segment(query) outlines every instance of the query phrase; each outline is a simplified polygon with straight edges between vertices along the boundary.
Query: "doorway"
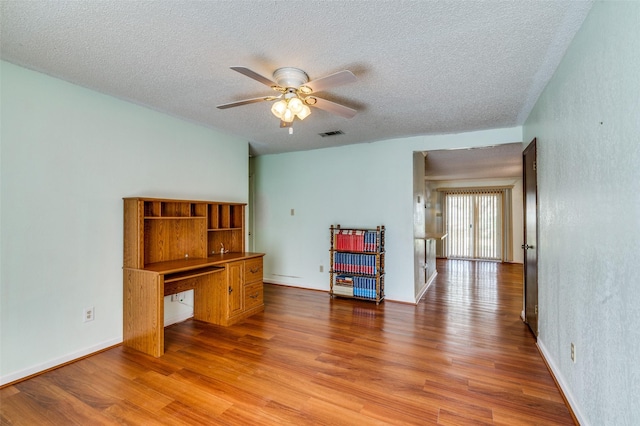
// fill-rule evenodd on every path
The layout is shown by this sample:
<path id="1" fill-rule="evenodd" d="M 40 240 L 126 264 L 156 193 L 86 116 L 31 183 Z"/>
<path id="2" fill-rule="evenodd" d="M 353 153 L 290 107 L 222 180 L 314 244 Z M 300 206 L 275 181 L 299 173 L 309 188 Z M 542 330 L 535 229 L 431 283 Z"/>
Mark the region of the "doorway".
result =
<path id="1" fill-rule="evenodd" d="M 503 191 L 502 202 L 502 232 L 499 243 L 504 254 L 501 261 L 523 264 L 523 252 L 518 249 L 523 243 L 523 234 L 522 173 L 522 142 L 492 146 L 458 149 L 426 151 L 424 173 L 425 225 L 427 234 L 446 234 L 446 216 L 445 193 L 458 191 L 462 188 L 472 188 L 476 191 L 481 190 L 510 189 L 510 191 Z M 436 258 L 446 258 L 446 245 L 449 240 L 448 234 L 444 239 L 435 241 Z M 510 208 L 512 214 L 507 214 Z M 507 233 L 504 229 L 511 230 Z M 492 238 L 498 238 L 497 234 Z"/>

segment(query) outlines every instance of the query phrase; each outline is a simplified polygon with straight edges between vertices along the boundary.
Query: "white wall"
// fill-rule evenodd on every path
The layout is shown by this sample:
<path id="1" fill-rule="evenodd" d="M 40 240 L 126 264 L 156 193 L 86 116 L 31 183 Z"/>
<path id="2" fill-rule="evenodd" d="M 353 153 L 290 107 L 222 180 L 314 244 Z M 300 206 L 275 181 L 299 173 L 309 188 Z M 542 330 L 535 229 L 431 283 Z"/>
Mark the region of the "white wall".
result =
<path id="1" fill-rule="evenodd" d="M 248 142 L 31 71 L 3 62 L 1 66 L 1 245 L 1 316 L 0 379 L 6 383 L 96 350 L 122 341 L 122 269 L 123 196 L 147 196 L 223 200 L 246 202 L 248 189 Z M 186 317 L 191 308 L 175 303 L 166 303 L 168 317 Z M 83 307 L 95 306 L 95 321 L 82 322 Z"/>
<path id="2" fill-rule="evenodd" d="M 387 299 L 415 303 L 413 256 L 413 152 L 437 149 L 472 147 L 523 141 L 520 127 L 459 134 L 415 137 L 302 152 L 261 156 L 256 158 L 256 250 L 267 253 L 264 260 L 265 281 L 321 290 L 329 290 L 329 225 L 373 227 L 380 224 L 386 227 L 386 266 L 385 291 Z M 295 209 L 295 216 L 290 215 L 290 209 Z M 325 272 L 318 272 L 321 264 Z"/>
<path id="3" fill-rule="evenodd" d="M 640 26 L 640 2 L 596 2 L 568 50 L 558 69 L 534 108 L 524 127 L 525 144 L 536 136 L 538 151 L 539 230 L 539 343 L 583 425 L 640 425 L 640 364 L 637 359 L 640 346 L 640 329 L 635 322 L 640 316 L 640 288 L 638 274 L 640 247 Z M 570 359 L 570 343 L 575 342 L 577 356 L 575 364 Z"/>

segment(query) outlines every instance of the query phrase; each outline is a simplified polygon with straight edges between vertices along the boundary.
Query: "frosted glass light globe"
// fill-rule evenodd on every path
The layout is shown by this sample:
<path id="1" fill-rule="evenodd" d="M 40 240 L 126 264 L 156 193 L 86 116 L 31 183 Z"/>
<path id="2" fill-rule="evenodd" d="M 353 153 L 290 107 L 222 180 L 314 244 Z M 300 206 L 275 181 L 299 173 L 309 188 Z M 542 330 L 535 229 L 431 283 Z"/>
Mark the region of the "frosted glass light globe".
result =
<path id="1" fill-rule="evenodd" d="M 288 107 L 291 111 L 293 114 L 297 114 L 302 110 L 304 105 L 300 99 L 296 97 L 289 99 L 288 103 Z"/>
<path id="2" fill-rule="evenodd" d="M 276 117 L 281 119 L 283 114 L 287 108 L 287 103 L 285 100 L 281 100 L 275 103 L 274 103 L 271 109 L 272 112 Z"/>
<path id="3" fill-rule="evenodd" d="M 281 120 L 288 123 L 292 122 L 295 116 L 292 111 L 288 108 L 287 108 L 282 115 Z"/>
<path id="4" fill-rule="evenodd" d="M 304 120 L 306 117 L 310 115 L 311 111 L 309 107 L 307 105 L 303 105 L 301 111 L 296 114 L 297 116 L 300 120 Z"/>

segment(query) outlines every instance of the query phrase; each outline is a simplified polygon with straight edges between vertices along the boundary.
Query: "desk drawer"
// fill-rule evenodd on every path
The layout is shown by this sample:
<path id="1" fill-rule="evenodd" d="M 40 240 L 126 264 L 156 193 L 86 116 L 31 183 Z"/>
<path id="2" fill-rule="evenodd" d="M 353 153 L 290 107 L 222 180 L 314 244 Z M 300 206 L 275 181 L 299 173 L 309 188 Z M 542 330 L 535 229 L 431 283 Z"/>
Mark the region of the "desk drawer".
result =
<path id="1" fill-rule="evenodd" d="M 245 262 L 244 279 L 245 283 L 250 283 L 256 281 L 262 281 L 263 275 L 263 262 L 261 257 L 247 260 Z"/>
<path id="2" fill-rule="evenodd" d="M 245 301 L 245 311 L 252 308 L 263 304 L 263 284 L 261 281 L 250 284 L 245 285 L 244 289 Z"/>

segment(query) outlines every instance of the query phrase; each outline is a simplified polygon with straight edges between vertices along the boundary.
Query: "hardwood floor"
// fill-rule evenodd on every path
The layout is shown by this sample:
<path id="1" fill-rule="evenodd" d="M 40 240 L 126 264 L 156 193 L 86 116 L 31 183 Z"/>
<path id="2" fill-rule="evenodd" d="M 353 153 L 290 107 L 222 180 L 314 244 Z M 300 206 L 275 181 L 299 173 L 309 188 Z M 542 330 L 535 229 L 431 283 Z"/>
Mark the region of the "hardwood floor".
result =
<path id="1" fill-rule="evenodd" d="M 519 317 L 522 306 L 522 266 L 484 262 L 438 261 L 438 278 L 417 306 L 386 301 L 379 305 L 347 299 L 330 299 L 326 293 L 271 285 L 265 285 L 265 312 L 234 326 L 224 328 L 191 320 L 166 328 L 166 355 L 157 359 L 120 346 L 1 390 L 0 420 L 2 425 L 97 425 L 106 424 L 163 425 L 223 424 L 230 425 L 349 425 L 353 424 L 532 425 L 573 424 L 572 419 L 535 346 L 534 339 Z"/>

